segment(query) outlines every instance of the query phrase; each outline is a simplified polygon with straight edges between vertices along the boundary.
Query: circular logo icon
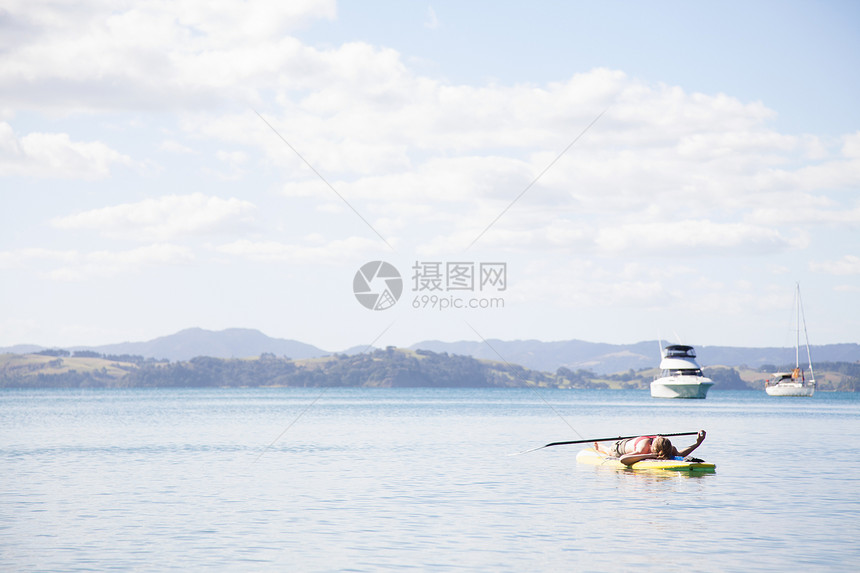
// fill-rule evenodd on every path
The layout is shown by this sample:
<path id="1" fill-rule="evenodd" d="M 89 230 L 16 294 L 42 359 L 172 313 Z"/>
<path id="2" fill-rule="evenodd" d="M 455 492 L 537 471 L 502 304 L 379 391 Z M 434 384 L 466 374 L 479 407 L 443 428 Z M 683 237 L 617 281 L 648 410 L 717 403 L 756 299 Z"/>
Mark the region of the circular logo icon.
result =
<path id="1" fill-rule="evenodd" d="M 365 307 L 372 310 L 385 310 L 393 306 L 401 296 L 403 288 L 403 281 L 397 269 L 389 263 L 382 261 L 371 261 L 361 266 L 354 278 L 353 285 L 353 290 L 357 300 Z"/>

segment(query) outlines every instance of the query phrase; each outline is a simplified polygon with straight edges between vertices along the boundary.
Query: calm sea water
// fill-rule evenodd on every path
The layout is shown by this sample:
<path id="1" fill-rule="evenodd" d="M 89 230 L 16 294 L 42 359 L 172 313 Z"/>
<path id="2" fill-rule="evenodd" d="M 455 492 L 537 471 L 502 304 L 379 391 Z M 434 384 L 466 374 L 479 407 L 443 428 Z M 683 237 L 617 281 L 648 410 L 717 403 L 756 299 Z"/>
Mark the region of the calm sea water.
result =
<path id="1" fill-rule="evenodd" d="M 561 571 L 856 571 L 860 548 L 860 461 L 852 448 L 860 442 L 860 395 L 819 393 L 812 399 L 770 398 L 762 392 L 713 392 L 703 401 L 655 400 L 642 391 L 596 391 L 522 390 L 216 389 L 212 390 L 0 391 L 0 569 L 7 571 Z M 696 455 L 718 464 L 716 473 L 695 477 L 671 473 L 647 474 L 576 464 L 577 446 L 558 446 L 516 456 L 508 455 L 553 441 L 641 433 L 692 431 L 702 428 L 709 433 Z M 693 439 L 676 438 L 680 446 Z"/>

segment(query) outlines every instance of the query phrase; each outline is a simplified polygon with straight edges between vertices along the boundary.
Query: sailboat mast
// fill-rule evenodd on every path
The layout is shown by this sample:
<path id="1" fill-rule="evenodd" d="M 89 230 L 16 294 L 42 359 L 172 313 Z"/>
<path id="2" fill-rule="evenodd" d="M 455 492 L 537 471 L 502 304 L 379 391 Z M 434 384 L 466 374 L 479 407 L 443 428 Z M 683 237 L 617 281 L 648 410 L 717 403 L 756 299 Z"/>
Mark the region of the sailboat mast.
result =
<path id="1" fill-rule="evenodd" d="M 798 306 L 800 314 L 800 318 L 802 319 L 803 328 L 806 346 L 810 376 L 813 381 L 815 380 L 811 357 L 811 353 L 809 343 L 807 330 L 805 320 L 805 313 L 803 312 L 802 303 L 800 297 L 799 284 L 797 293 L 798 299 Z"/>
<path id="2" fill-rule="evenodd" d="M 796 283 L 796 292 L 795 297 L 796 301 L 796 322 L 795 320 L 796 328 L 796 342 L 795 346 L 796 354 L 796 368 L 799 368 L 799 353 L 800 331 L 800 296 L 799 283 Z"/>

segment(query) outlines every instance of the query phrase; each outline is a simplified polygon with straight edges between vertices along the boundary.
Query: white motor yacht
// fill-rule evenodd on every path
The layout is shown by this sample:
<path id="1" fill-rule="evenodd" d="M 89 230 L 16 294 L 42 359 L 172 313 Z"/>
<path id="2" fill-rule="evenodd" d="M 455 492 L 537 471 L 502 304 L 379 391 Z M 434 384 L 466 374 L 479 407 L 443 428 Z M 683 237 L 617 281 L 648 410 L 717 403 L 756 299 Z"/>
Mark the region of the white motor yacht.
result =
<path id="1" fill-rule="evenodd" d="M 660 364 L 661 376 L 650 383 L 651 397 L 664 398 L 683 398 L 704 399 L 714 382 L 703 375 L 702 371 L 695 359 L 696 355 L 694 347 L 685 345 L 671 345 L 664 347 Z"/>

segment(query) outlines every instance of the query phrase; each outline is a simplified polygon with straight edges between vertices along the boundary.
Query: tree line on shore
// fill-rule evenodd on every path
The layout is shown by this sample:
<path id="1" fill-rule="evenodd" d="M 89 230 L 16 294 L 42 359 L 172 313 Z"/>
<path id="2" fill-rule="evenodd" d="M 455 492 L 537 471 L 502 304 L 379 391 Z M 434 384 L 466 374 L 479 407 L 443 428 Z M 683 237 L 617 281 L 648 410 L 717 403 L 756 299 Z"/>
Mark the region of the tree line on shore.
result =
<path id="1" fill-rule="evenodd" d="M 490 362 L 466 356 L 420 350 L 411 351 L 390 347 L 361 354 L 336 354 L 319 359 L 295 360 L 266 353 L 255 359 L 230 359 L 199 357 L 186 361 L 169 362 L 128 355 L 108 356 L 88 351 L 42 351 L 38 355 L 52 357 L 48 360 L 0 363 L 0 387 L 13 388 L 75 388 L 98 387 L 129 388 L 162 387 L 385 387 L 492 388 L 529 387 L 646 389 L 653 377 L 653 368 L 601 376 L 587 369 L 558 368 L 555 373 L 542 372 L 502 362 Z M 820 386 L 822 390 L 860 391 L 860 363 L 821 363 L 815 370 L 836 373 L 837 381 Z M 714 389 L 737 390 L 761 389 L 762 385 L 745 382 L 736 369 L 727 367 L 705 368 L 705 374 L 716 382 Z M 69 358 L 85 359 L 86 367 L 75 366 Z M 767 365 L 759 371 L 772 372 L 777 370 L 776 365 Z"/>

